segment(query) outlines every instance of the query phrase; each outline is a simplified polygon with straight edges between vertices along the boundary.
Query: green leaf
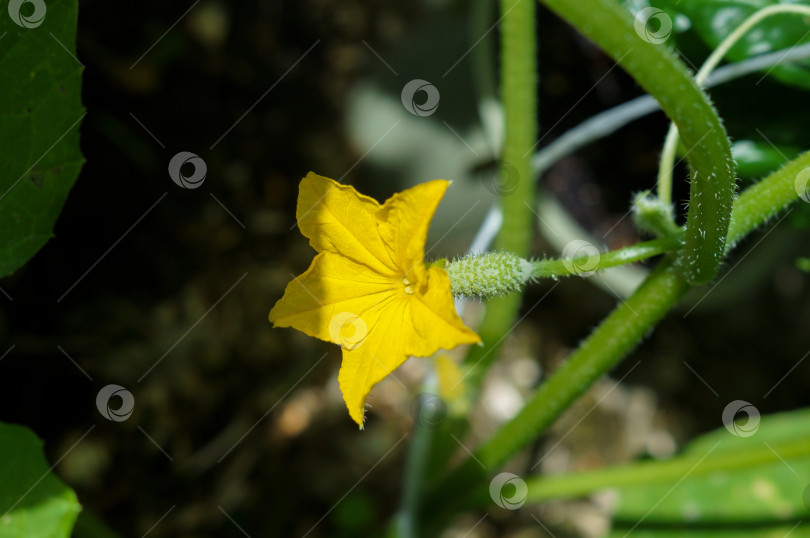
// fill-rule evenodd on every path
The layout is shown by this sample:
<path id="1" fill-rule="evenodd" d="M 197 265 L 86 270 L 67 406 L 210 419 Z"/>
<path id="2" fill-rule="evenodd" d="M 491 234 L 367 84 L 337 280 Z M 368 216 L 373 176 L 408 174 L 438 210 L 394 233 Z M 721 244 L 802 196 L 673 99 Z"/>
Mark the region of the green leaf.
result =
<path id="1" fill-rule="evenodd" d="M 810 456 L 805 452 L 800 455 L 779 450 L 794 442 L 807 439 L 810 435 L 810 409 L 797 411 L 763 417 L 757 428 L 756 422 L 745 423 L 736 431 L 748 436 L 734 435 L 724 427 L 700 437 L 688 446 L 682 456 L 696 460 L 692 470 L 696 470 L 703 461 L 761 450 L 765 447 L 777 455 L 777 459 L 761 465 L 714 471 L 709 473 L 687 472 L 675 483 L 657 483 L 622 488 L 614 516 L 614 535 L 622 536 L 632 527 L 634 536 L 738 536 L 745 537 L 783 535 L 800 519 L 808 516 L 808 508 L 803 497 L 810 481 Z M 806 536 L 796 532 L 790 536 Z M 800 529 L 807 534 L 810 529 Z"/>
<path id="2" fill-rule="evenodd" d="M 809 0 L 658 0 L 654 3 L 672 16 L 680 15 L 688 18 L 694 31 L 712 49 L 717 47 L 721 41 L 746 19 L 760 9 L 771 5 L 786 4 L 810 5 Z M 761 22 L 744 36 L 727 54 L 727 59 L 738 61 L 752 56 L 783 49 L 810 42 L 810 36 L 807 32 L 810 22 L 808 18 L 793 14 L 780 14 L 768 18 Z M 785 83 L 810 89 L 810 60 L 782 64 L 770 70 L 768 74 Z"/>
<path id="3" fill-rule="evenodd" d="M 80 100 L 82 66 L 75 57 L 77 0 L 6 2 L 0 7 L 0 86 L 3 95 L 0 101 L 0 277 L 10 274 L 34 255 L 52 236 L 52 229 L 70 189 L 78 176 L 83 160 L 79 147 L 79 125 L 85 113 Z M 35 5 L 45 8 L 44 17 L 39 20 Z"/>
<path id="4" fill-rule="evenodd" d="M 56 538 L 69 536 L 81 508 L 74 492 L 66 486 L 51 472 L 42 450 L 42 442 L 28 429 L 18 425 L 0 423 L 0 500 L 0 538 L 36 537 L 41 538 Z"/>

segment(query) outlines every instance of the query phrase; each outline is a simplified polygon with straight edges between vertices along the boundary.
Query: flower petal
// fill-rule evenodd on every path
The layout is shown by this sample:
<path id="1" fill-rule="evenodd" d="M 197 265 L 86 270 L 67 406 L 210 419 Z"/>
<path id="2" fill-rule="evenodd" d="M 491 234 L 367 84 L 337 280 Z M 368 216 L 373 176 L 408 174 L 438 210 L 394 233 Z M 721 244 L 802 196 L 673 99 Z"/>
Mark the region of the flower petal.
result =
<path id="1" fill-rule="evenodd" d="M 381 221 L 379 229 L 383 239 L 393 252 L 396 265 L 415 282 L 422 282 L 424 275 L 424 248 L 431 219 L 450 182 L 446 180 L 435 180 L 417 185 L 390 197 L 378 211 L 377 216 Z"/>
<path id="2" fill-rule="evenodd" d="M 311 336 L 343 346 L 352 346 L 354 339 L 359 338 L 377 322 L 376 317 L 372 318 L 366 314 L 371 310 L 375 317 L 379 315 L 378 305 L 383 304 L 393 296 L 394 283 L 391 279 L 377 273 L 365 266 L 329 252 L 324 252 L 316 256 L 308 270 L 288 284 L 283 297 L 278 301 L 269 313 L 269 319 L 276 327 L 293 327 Z"/>
<path id="3" fill-rule="evenodd" d="M 377 321 L 364 340 L 355 349 L 343 349 L 343 359 L 338 378 L 341 391 L 351 417 L 362 429 L 364 420 L 366 398 L 376 384 L 389 375 L 409 358 L 403 343 L 408 327 L 403 324 L 407 302 L 403 297 L 393 300 L 376 312 L 370 313 Z"/>
<path id="4" fill-rule="evenodd" d="M 341 184 L 331 179 L 310 172 L 300 183 L 296 216 L 301 233 L 310 239 L 311 246 L 320 252 L 329 252 L 342 255 L 379 273 L 386 274 L 396 273 L 396 265 L 388 248 L 380 236 L 376 214 L 381 206 L 372 198 L 359 194 L 353 187 Z"/>

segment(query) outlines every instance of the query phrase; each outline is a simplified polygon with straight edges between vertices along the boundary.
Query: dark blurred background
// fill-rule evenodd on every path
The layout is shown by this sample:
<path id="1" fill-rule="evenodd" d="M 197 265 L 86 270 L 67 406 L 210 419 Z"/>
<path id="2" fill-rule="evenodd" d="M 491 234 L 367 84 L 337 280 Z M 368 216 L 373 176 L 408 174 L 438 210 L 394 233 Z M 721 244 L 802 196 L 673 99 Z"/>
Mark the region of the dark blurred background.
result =
<path id="1" fill-rule="evenodd" d="M 88 112 L 81 129 L 86 164 L 45 249 L 2 285 L 14 301 L 1 298 L 0 326 L 16 346 L 0 363 L 0 420 L 28 425 L 44 440 L 46 453 L 62 479 L 75 489 L 86 512 L 123 536 L 377 536 L 397 507 L 411 418 L 408 411 L 425 369 L 412 358 L 397 378 L 376 389 L 366 431 L 360 432 L 349 419 L 337 388 L 339 349 L 290 330 L 273 330 L 265 317 L 288 281 L 307 267 L 314 254 L 293 224 L 298 181 L 310 170 L 345 181 L 381 200 L 414 182 L 443 177 L 456 180 L 432 230 L 437 257 L 462 253 L 495 198 L 479 178 L 497 157 L 476 110 L 474 54 L 446 70 L 475 43 L 467 21 L 474 6 L 466 2 L 414 2 L 331 0 L 122 4 L 89 0 L 80 2 L 78 56 L 85 66 L 83 100 Z M 615 383 L 606 379 L 514 465 L 524 472 L 550 446 L 556 447 L 542 468 L 549 471 L 590 468 L 646 456 L 668 456 L 697 434 L 719 427 L 722 408 L 733 399 L 751 400 L 763 414 L 807 405 L 810 361 L 800 363 L 767 399 L 762 396 L 805 355 L 810 317 L 807 276 L 794 266 L 796 257 L 809 254 L 803 207 L 751 253 L 701 308 L 673 313 L 612 376 L 623 381 L 610 398 L 600 399 Z M 610 310 L 618 298 L 585 280 L 571 279 L 561 282 L 511 335 L 480 406 L 470 416 L 476 424 L 468 446 L 514 411 L 514 407 Z M 656 113 L 558 163 L 541 182 L 590 232 L 601 236 L 625 216 L 632 194 L 654 183 L 658 153 L 668 123 Z M 544 145 L 595 113 L 640 95 L 640 89 L 612 61 L 547 11 L 539 9 L 540 125 Z M 496 509 L 478 526 L 479 513 L 461 514 L 446 536 L 547 536 L 529 515 L 540 518 L 556 536 L 597 536 L 605 515 L 593 502 L 555 503 L 506 514 Z M 781 117 L 802 95 L 775 84 L 745 85 L 714 94 L 733 136 L 746 130 L 750 101 L 782 96 L 769 117 Z M 398 91 L 411 78 L 429 79 L 443 92 L 437 116 L 421 119 L 403 113 Z M 199 154 L 208 166 L 204 184 L 193 191 L 175 186 L 166 170 L 171 157 L 182 150 Z M 135 395 L 135 413 L 123 423 L 104 420 L 95 407 L 96 392 L 114 382 Z M 612 247 L 639 240 L 628 218 L 604 239 Z M 525 309 L 537 303 L 553 283 L 540 282 L 526 292 Z M 568 428 L 599 400 L 599 407 L 568 436 Z M 535 255 L 554 254 L 539 236 Z M 731 260 L 732 267 L 757 241 L 751 240 Z M 681 180 L 675 193 L 683 200 L 687 189 Z M 450 225 L 472 207 L 457 227 Z"/>

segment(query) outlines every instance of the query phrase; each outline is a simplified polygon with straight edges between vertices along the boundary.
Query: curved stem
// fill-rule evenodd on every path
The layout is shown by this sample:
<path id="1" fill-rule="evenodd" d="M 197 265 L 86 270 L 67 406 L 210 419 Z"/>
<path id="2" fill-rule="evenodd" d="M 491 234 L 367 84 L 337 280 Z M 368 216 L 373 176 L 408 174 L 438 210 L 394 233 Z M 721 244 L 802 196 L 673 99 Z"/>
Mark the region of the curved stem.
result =
<path id="1" fill-rule="evenodd" d="M 561 158 L 574 152 L 580 148 L 612 133 L 634 120 L 661 108 L 652 96 L 644 95 L 597 114 L 569 130 L 538 151 L 532 159 L 536 179 Z M 544 217 L 539 226 L 540 233 L 551 246 L 561 251 L 568 242 L 577 239 L 584 240 L 594 245 L 600 244 L 585 230 L 580 228 L 554 197 L 540 191 L 538 198 L 538 213 Z M 767 53 L 738 62 L 725 65 L 712 72 L 704 84 L 704 88 L 710 88 L 758 71 L 766 70 L 776 65 L 797 61 L 810 57 L 810 42 L 799 46 Z M 628 296 L 635 290 L 646 275 L 647 270 L 641 267 L 626 267 L 595 280 L 596 285 L 623 298 Z"/>
<path id="2" fill-rule="evenodd" d="M 706 82 L 709 76 L 729 50 L 749 31 L 761 21 L 773 15 L 788 13 L 799 14 L 810 16 L 810 7 L 798 5 L 787 5 L 781 4 L 763 8 L 751 15 L 723 40 L 707 59 L 695 76 L 695 83 L 702 87 Z M 679 131 L 673 122 L 669 128 L 661 155 L 658 179 L 658 196 L 661 201 L 670 205 L 672 201 L 673 167 L 679 139 Z"/>
<path id="3" fill-rule="evenodd" d="M 679 140 L 678 130 L 674 123 L 671 123 L 666 135 L 660 159 L 657 183 L 656 187 L 659 200 L 663 203 L 668 205 L 672 205 L 673 173 L 674 160 L 676 153 Z"/>
<path id="4" fill-rule="evenodd" d="M 711 280 L 716 273 L 722 258 L 735 187 L 734 163 L 725 130 L 707 97 L 697 86 L 684 66 L 665 45 L 652 43 L 636 32 L 636 26 L 630 14 L 615 0 L 541 0 L 549 7 L 567 20 L 611 55 L 645 90 L 656 98 L 665 112 L 678 126 L 685 143 L 690 149 L 687 156 L 692 172 L 689 207 L 684 248 L 679 260 L 678 269 L 691 284 L 700 284 Z"/>

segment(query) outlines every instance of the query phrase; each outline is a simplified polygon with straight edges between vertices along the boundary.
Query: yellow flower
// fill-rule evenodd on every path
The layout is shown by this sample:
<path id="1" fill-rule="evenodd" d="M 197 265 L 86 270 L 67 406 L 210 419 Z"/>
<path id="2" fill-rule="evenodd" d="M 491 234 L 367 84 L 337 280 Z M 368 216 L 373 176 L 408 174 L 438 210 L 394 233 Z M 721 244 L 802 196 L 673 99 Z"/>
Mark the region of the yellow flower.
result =
<path id="1" fill-rule="evenodd" d="M 374 386 L 411 356 L 426 357 L 443 348 L 447 350 L 462 344 L 480 342 L 478 335 L 466 326 L 455 312 L 449 279 L 443 268 L 424 264 L 424 249 L 429 223 L 449 183 L 444 180 L 430 181 L 394 195 L 383 204 L 331 179 L 310 172 L 300 183 L 297 210 L 298 226 L 318 253 L 308 269 L 288 285 L 283 296 L 270 311 L 269 320 L 277 327 L 293 327 L 311 336 L 341 345 L 343 358 L 338 380 L 351 418 L 363 427 L 366 397 Z"/>

